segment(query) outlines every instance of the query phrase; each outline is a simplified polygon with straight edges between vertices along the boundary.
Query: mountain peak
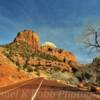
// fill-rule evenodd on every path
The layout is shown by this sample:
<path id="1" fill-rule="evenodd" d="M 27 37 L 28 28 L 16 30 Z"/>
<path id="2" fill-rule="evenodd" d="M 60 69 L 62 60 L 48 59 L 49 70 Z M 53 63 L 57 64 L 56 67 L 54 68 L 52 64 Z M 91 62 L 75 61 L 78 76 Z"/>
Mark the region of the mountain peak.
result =
<path id="1" fill-rule="evenodd" d="M 26 29 L 28 30 L 25 30 L 21 32 L 19 32 L 14 40 L 14 42 L 19 42 L 20 41 L 25 42 L 29 45 L 30 45 L 34 48 L 38 48 L 40 44 L 38 43 L 40 43 L 40 39 L 38 33 L 35 32 L 30 29 Z"/>

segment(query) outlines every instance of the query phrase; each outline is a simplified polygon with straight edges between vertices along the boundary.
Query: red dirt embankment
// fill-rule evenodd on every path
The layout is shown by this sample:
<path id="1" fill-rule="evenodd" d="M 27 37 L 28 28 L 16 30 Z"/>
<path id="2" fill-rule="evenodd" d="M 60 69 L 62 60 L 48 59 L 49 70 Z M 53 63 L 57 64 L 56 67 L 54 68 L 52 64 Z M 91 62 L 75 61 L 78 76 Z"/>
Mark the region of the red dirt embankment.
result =
<path id="1" fill-rule="evenodd" d="M 16 65 L 13 63 L 5 56 L 0 52 L 0 87 L 11 84 L 16 82 L 21 81 L 28 79 L 28 77 L 23 73 L 18 71 Z"/>

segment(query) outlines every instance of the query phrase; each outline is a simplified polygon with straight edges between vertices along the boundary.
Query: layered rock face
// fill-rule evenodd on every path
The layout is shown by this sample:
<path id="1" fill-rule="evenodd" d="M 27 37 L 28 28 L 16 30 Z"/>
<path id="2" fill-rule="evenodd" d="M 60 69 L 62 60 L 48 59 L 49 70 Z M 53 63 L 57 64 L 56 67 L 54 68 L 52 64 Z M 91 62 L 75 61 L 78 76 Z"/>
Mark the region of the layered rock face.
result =
<path id="1" fill-rule="evenodd" d="M 45 46 L 41 47 L 41 52 L 45 52 L 53 56 L 57 56 L 55 57 L 60 58 L 58 59 L 64 62 L 72 61 L 73 62 L 77 62 L 76 56 L 70 52 L 68 51 L 62 50 L 64 49 L 53 48 L 49 46 Z"/>
<path id="2" fill-rule="evenodd" d="M 38 68 L 43 69 L 54 68 L 55 70 L 66 71 L 70 72 L 71 71 L 71 67 L 66 63 L 55 61 L 50 60 L 48 61 L 45 59 L 38 60 L 36 59 L 30 59 L 28 62 L 29 65 L 37 66 L 37 65 L 41 66 Z"/>
<path id="3" fill-rule="evenodd" d="M 17 42 L 22 41 L 27 43 L 32 46 L 32 48 L 38 49 L 40 45 L 40 41 L 39 38 L 38 33 L 34 32 L 31 30 L 25 30 L 21 32 L 19 32 L 14 41 L 15 42 Z"/>

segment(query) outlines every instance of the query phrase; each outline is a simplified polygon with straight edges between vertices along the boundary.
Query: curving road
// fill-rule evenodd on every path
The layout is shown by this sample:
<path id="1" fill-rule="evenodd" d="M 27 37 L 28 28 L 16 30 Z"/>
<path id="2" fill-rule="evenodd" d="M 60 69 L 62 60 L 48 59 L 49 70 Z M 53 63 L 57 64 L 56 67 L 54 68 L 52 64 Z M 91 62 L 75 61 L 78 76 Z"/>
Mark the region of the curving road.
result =
<path id="1" fill-rule="evenodd" d="M 45 80 L 42 78 L 37 78 L 39 79 L 35 78 L 37 79 L 32 79 L 24 81 L 25 82 L 21 82 L 14 84 L 12 84 L 12 85 L 0 88 L 0 100 L 100 100 L 100 96 L 98 93 L 98 95 L 94 93 L 86 91 L 81 91 L 77 88 L 74 88 L 70 86 L 67 86 L 63 84 L 59 83 L 55 81 Z M 35 99 L 33 98 L 35 95 Z M 37 94 L 36 92 L 37 90 Z"/>

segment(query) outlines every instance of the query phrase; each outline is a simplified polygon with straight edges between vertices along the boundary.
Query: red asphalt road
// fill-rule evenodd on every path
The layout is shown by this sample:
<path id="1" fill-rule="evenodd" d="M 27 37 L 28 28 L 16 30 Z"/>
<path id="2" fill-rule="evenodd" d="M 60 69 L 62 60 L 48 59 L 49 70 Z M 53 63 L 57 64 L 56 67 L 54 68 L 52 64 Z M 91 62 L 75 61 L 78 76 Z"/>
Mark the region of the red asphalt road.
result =
<path id="1" fill-rule="evenodd" d="M 86 91 L 87 92 L 81 91 L 77 90 L 79 89 L 73 88 L 69 86 L 63 85 L 65 84 L 58 83 L 55 81 L 44 80 L 42 85 L 37 95 L 36 96 L 35 100 L 100 100 L 100 98 L 97 98 L 96 99 L 96 95 L 94 93 Z M 43 78 L 38 78 L 40 79 L 31 79 L 24 82 L 17 83 L 12 85 L 0 88 L 0 100 L 31 100 L 31 99 L 35 92 L 42 79 Z M 100 95 L 98 95 L 99 97 L 100 97 Z"/>

